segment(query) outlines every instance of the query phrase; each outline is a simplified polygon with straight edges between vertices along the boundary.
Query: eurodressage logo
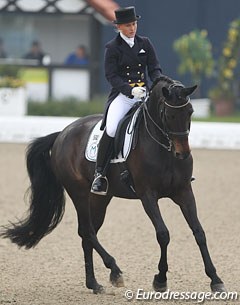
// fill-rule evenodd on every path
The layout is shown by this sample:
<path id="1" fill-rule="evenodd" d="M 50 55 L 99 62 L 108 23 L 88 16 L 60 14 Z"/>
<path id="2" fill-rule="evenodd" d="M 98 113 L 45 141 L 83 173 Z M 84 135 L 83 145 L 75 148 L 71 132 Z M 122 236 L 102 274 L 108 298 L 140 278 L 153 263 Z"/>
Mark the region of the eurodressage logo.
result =
<path id="1" fill-rule="evenodd" d="M 96 142 L 92 144 L 91 145 L 89 149 L 89 157 L 92 159 L 96 159 L 97 153 L 97 142 Z"/>

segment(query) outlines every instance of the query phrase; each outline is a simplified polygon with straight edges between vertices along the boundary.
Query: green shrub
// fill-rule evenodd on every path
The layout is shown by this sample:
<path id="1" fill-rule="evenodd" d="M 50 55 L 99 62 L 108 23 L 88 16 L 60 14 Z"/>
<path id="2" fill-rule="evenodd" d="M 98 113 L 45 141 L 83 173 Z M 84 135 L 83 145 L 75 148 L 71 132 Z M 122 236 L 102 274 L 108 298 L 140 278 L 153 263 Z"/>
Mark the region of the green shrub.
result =
<path id="1" fill-rule="evenodd" d="M 72 99 L 63 100 L 59 101 L 53 100 L 43 103 L 31 101 L 28 102 L 28 115 L 45 116 L 54 116 L 77 117 L 81 117 L 93 114 L 103 113 L 104 109 L 104 104 L 106 100 L 106 97 L 102 97 L 88 102 L 80 102 L 76 100 Z"/>
<path id="2" fill-rule="evenodd" d="M 26 84 L 25 83 L 21 78 L 21 68 L 17 66 L 13 65 L 0 65 L 0 88 L 17 88 L 22 87 Z"/>

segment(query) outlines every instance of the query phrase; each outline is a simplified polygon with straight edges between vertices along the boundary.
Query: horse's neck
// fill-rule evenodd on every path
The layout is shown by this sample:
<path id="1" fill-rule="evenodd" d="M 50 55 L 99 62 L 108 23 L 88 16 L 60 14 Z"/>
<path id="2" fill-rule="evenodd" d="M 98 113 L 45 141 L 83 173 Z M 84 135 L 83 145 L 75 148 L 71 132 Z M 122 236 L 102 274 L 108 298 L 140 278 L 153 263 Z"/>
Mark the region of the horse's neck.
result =
<path id="1" fill-rule="evenodd" d="M 163 102 L 162 88 L 163 87 L 157 84 L 158 88 L 154 88 L 153 92 L 150 95 L 148 103 L 148 111 L 150 115 L 154 120 L 156 123 L 161 124 L 160 113 L 160 107 L 162 102 Z"/>

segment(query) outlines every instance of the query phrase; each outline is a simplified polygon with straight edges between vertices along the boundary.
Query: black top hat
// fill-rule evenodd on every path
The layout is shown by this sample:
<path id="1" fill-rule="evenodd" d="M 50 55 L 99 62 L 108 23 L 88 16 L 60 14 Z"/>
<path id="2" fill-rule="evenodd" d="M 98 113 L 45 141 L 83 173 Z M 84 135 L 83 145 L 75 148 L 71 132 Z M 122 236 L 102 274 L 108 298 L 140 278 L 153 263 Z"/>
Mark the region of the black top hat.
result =
<path id="1" fill-rule="evenodd" d="M 115 12 L 116 20 L 112 22 L 114 22 L 116 24 L 124 24 L 128 23 L 133 22 L 141 18 L 141 16 L 136 15 L 135 11 L 135 7 L 131 6 L 132 7 L 121 8 L 116 10 Z"/>

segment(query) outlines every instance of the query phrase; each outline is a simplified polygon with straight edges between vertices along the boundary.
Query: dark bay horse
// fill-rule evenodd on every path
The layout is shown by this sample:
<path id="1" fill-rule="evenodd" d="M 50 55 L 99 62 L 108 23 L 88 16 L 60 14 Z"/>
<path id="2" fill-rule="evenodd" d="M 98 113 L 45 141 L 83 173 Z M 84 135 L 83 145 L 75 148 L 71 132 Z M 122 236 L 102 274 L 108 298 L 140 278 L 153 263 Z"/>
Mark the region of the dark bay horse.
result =
<path id="1" fill-rule="evenodd" d="M 105 289 L 96 281 L 93 264 L 93 248 L 101 257 L 106 267 L 110 269 L 110 282 L 116 286 L 123 286 L 123 280 L 122 273 L 115 260 L 103 247 L 97 237 L 97 233 L 103 223 L 107 207 L 113 196 L 132 199 L 140 199 L 145 211 L 153 223 L 161 252 L 158 268 L 159 272 L 154 277 L 153 286 L 156 291 L 165 291 L 167 287 L 167 247 L 170 240 L 168 230 L 162 218 L 158 204 L 158 199 L 165 197 L 171 198 L 180 208 L 194 235 L 202 256 L 206 273 L 211 280 L 211 291 L 225 291 L 224 284 L 218 276 L 209 254 L 204 231 L 198 219 L 195 200 L 191 185 L 193 161 L 188 142 L 188 137 L 193 110 L 189 96 L 197 87 L 186 88 L 179 82 L 164 76 L 155 82 L 151 89 L 148 101 L 142 104 L 143 115 L 138 127 L 138 141 L 136 147 L 131 151 L 126 163 L 134 184 L 135 194 L 120 178 L 120 168 L 118 164 L 111 164 L 108 174 L 109 188 L 107 196 L 101 196 L 90 193 L 95 166 L 94 162 L 89 162 L 85 157 L 85 149 L 89 135 L 93 127 L 102 117 L 101 115 L 88 116 L 77 120 L 68 126 L 61 132 L 57 132 L 34 140 L 28 147 L 26 156 L 27 168 L 30 180 L 30 205 L 28 216 L 21 221 L 3 228 L 1 235 L 21 247 L 32 248 L 45 236 L 51 232 L 61 220 L 64 212 L 65 203 L 64 188 L 71 198 L 76 209 L 78 218 L 78 233 L 82 240 L 82 245 L 84 253 L 86 277 L 86 286 L 95 293 L 101 293 Z"/>

